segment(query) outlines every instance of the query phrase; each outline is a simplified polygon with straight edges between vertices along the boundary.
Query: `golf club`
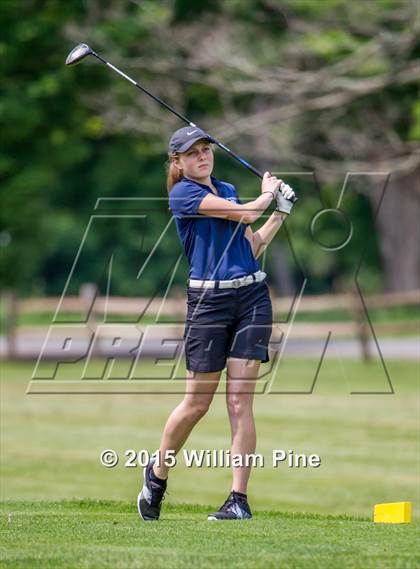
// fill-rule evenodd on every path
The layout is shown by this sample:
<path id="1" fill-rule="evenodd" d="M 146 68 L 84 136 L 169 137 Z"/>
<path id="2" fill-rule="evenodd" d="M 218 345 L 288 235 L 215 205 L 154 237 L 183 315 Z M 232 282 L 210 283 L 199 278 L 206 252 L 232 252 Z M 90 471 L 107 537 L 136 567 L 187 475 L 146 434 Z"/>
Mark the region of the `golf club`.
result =
<path id="1" fill-rule="evenodd" d="M 65 62 L 66 65 L 73 65 L 78 63 L 86 57 L 92 55 L 135 86 L 143 92 L 152 98 L 161 105 L 174 114 L 188 125 L 192 127 L 197 127 L 197 125 L 171 107 L 161 99 L 153 94 L 112 64 L 104 59 L 90 48 L 87 44 L 81 43 L 74 48 L 69 54 Z M 257 169 L 231 150 L 225 145 L 213 137 L 211 137 L 214 144 L 226 152 L 262 180 L 263 174 Z M 298 198 L 296 196 L 289 201 L 296 202 Z"/>

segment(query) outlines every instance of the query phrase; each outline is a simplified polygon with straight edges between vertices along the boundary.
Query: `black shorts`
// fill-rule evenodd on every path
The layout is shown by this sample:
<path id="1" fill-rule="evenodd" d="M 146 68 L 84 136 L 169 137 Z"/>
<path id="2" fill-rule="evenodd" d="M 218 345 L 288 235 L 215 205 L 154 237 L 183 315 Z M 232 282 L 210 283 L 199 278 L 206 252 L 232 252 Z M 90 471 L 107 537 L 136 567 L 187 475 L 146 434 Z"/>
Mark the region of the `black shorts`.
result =
<path id="1" fill-rule="evenodd" d="M 226 364 L 227 357 L 231 357 L 260 360 L 264 363 L 269 361 L 268 346 L 271 335 L 273 318 L 271 300 L 268 287 L 265 281 L 261 281 L 237 288 L 209 289 L 187 287 L 187 317 L 184 335 L 186 363 L 187 370 L 201 372 L 210 372 L 223 370 Z"/>

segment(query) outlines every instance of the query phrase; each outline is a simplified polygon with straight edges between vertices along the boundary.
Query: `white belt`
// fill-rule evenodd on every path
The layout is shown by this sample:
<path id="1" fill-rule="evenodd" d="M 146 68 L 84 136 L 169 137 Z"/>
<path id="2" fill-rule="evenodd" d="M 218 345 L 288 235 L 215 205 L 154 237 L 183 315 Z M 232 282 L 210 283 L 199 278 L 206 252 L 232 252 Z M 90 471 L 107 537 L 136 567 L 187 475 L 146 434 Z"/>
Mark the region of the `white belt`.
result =
<path id="1" fill-rule="evenodd" d="M 230 280 L 221 280 L 217 281 L 213 280 L 207 280 L 189 279 L 188 284 L 189 287 L 211 288 L 215 288 L 216 283 L 219 283 L 219 288 L 238 288 L 242 286 L 246 286 L 255 282 L 260 282 L 264 280 L 267 276 L 265 272 L 261 271 L 258 271 L 252 274 Z"/>

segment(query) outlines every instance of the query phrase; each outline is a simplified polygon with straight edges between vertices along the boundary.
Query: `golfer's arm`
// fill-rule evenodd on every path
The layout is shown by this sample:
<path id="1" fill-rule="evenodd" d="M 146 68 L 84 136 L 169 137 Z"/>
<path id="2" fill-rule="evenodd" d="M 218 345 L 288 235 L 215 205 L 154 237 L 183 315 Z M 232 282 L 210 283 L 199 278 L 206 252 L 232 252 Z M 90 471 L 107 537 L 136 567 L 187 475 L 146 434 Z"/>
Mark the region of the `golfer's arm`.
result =
<path id="1" fill-rule="evenodd" d="M 270 204 L 273 198 L 272 193 L 268 192 L 260 195 L 254 200 L 245 204 L 241 204 L 233 203 L 227 200 L 214 195 L 207 194 L 202 200 L 198 209 L 199 213 L 213 217 L 232 220 L 238 222 L 246 224 L 255 223 Z"/>
<path id="2" fill-rule="evenodd" d="M 250 227 L 248 227 L 245 232 L 245 236 L 249 241 L 255 258 L 258 258 L 262 254 L 274 237 L 281 226 L 287 214 L 275 211 L 274 211 L 270 217 L 263 226 L 253 233 Z"/>

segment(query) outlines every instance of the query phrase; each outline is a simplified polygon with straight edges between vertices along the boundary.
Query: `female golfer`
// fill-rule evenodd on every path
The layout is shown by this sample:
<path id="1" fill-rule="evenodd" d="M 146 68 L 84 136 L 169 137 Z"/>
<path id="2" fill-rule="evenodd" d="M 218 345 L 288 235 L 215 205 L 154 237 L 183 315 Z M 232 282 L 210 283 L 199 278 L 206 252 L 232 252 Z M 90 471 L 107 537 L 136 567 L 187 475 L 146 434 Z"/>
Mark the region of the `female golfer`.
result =
<path id="1" fill-rule="evenodd" d="M 214 160 L 210 135 L 198 128 L 187 127 L 176 130 L 169 143 L 169 164 L 167 182 L 170 208 L 175 218 L 177 231 L 190 265 L 187 293 L 187 318 L 184 336 L 187 374 L 187 391 L 183 400 L 169 416 L 162 435 L 160 446 L 144 470 L 144 485 L 138 497 L 138 512 L 144 520 L 158 520 L 172 458 L 182 448 L 193 428 L 208 410 L 218 385 L 222 370 L 227 366 L 227 406 L 231 429 L 231 455 L 243 456 L 243 464 L 233 467 L 233 481 L 230 494 L 219 510 L 208 516 L 209 520 L 251 519 L 252 515 L 247 499 L 247 486 L 251 468 L 246 463 L 246 456 L 255 453 L 256 435 L 252 404 L 260 362 L 269 362 L 268 345 L 272 329 L 272 309 L 269 290 L 257 259 L 272 240 L 292 206 L 293 190 L 268 172 L 264 174 L 260 195 L 253 201 L 242 205 L 233 185 L 217 180 L 212 174 Z M 249 226 L 261 216 L 274 198 L 277 202 L 277 208 L 263 226 L 254 234 Z"/>

